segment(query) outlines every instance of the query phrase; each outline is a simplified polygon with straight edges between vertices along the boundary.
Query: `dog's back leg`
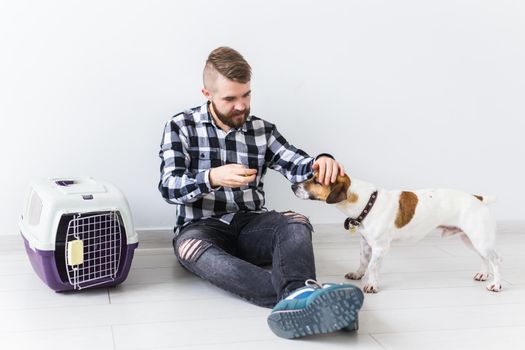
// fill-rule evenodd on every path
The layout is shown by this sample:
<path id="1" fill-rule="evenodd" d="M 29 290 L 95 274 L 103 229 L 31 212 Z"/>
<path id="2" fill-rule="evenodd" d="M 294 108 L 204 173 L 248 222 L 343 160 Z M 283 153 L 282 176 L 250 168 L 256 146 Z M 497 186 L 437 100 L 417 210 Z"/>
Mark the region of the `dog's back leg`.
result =
<path id="1" fill-rule="evenodd" d="M 485 281 L 488 279 L 489 275 L 489 263 L 488 259 L 482 256 L 474 246 L 473 246 L 471 241 L 467 235 L 461 232 L 460 237 L 467 247 L 468 247 L 478 254 L 482 260 L 481 269 L 480 267 L 480 272 L 476 273 L 474 277 L 474 280 L 479 281 Z"/>
<path id="2" fill-rule="evenodd" d="M 476 251 L 481 257 L 483 262 L 481 272 L 477 274 L 474 279 L 482 281 L 487 279 L 490 265 L 493 275 L 493 280 L 487 286 L 488 290 L 497 292 L 501 290 L 501 279 L 500 266 L 501 260 L 494 249 L 496 225 L 487 208 L 483 208 L 475 214 L 469 216 L 468 220 L 460 226 L 465 234 L 460 236 L 465 243 Z"/>
<path id="3" fill-rule="evenodd" d="M 495 251 L 496 250 L 492 249 L 487 252 L 489 262 L 493 271 L 494 275 L 494 278 L 492 282 L 487 285 L 487 289 L 491 291 L 499 292 L 502 288 L 501 283 L 501 276 L 500 267 L 501 259 Z"/>

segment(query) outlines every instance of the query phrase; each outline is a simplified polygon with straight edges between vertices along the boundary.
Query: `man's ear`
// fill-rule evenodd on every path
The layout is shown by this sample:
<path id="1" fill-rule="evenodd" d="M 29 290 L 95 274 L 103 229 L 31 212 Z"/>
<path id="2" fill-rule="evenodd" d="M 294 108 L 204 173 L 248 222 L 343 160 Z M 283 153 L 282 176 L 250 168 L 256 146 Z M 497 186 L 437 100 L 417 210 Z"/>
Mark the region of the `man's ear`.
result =
<path id="1" fill-rule="evenodd" d="M 347 192 L 350 185 L 350 178 L 346 175 L 344 176 L 338 176 L 337 182 L 328 196 L 325 203 L 331 204 L 338 203 L 347 199 Z"/>

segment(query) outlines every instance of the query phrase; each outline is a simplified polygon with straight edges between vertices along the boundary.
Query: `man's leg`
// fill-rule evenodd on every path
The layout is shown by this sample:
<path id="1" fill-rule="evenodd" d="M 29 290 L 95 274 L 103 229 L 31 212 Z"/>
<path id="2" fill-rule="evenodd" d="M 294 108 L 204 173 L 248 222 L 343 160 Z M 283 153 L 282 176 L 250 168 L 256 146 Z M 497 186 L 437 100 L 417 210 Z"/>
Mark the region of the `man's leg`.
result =
<path id="1" fill-rule="evenodd" d="M 274 307 L 277 296 L 273 287 L 270 273 L 262 268 L 240 259 L 234 256 L 236 234 L 234 227 L 213 219 L 209 219 L 184 227 L 174 240 L 175 254 L 179 261 L 187 270 L 208 281 L 222 289 L 239 296 L 254 304 L 265 307 Z"/>
<path id="2" fill-rule="evenodd" d="M 251 218 L 243 220 L 240 214 L 238 222 L 239 228 L 239 238 L 237 242 L 237 255 L 256 264 L 272 261 L 272 282 L 280 300 L 273 309 L 267 320 L 270 328 L 276 335 L 286 338 L 295 338 L 315 334 L 328 333 L 343 329 L 358 330 L 358 314 L 363 302 L 363 294 L 359 287 L 347 284 L 339 284 L 329 283 L 321 285 L 315 281 L 315 268 L 311 237 L 312 228 L 305 216 L 292 212 L 279 213 L 271 212 Z M 246 225 L 241 224 L 246 220 Z"/>
<path id="3" fill-rule="evenodd" d="M 279 213 L 274 211 L 260 214 L 238 214 L 239 235 L 237 242 L 237 256 L 256 265 L 272 264 L 271 282 L 275 290 L 276 296 L 275 303 L 293 291 L 304 286 L 307 279 L 315 279 L 315 264 L 312 243 L 312 227 L 307 218 L 300 214 L 289 212 Z"/>

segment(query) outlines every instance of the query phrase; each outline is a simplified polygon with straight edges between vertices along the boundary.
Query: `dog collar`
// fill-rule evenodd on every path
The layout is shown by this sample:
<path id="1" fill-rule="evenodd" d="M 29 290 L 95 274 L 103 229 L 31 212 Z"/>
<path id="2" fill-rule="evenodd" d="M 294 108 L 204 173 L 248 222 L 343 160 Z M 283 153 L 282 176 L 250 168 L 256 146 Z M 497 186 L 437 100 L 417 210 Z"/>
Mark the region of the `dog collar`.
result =
<path id="1" fill-rule="evenodd" d="M 378 191 L 376 191 L 372 193 L 368 202 L 364 209 L 361 213 L 356 219 L 352 218 L 347 218 L 344 223 L 344 229 L 349 230 L 351 225 L 353 229 L 361 225 L 362 222 L 366 217 L 371 210 L 377 198 L 377 195 Z"/>

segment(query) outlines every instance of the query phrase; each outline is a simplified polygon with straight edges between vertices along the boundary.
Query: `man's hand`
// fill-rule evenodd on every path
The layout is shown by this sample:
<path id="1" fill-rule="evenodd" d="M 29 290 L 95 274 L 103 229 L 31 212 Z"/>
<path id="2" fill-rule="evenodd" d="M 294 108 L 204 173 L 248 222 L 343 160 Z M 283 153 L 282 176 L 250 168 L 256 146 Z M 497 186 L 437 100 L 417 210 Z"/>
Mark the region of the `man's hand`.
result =
<path id="1" fill-rule="evenodd" d="M 335 183 L 338 175 L 344 176 L 344 166 L 330 157 L 322 156 L 315 161 L 313 165 L 313 170 L 319 173 L 318 181 L 327 185 L 331 183 Z"/>
<path id="2" fill-rule="evenodd" d="M 251 182 L 255 181 L 257 170 L 248 168 L 243 165 L 239 164 L 228 164 L 220 167 L 212 168 L 209 174 L 210 185 L 214 188 L 219 186 L 235 188 L 236 187 L 241 187 L 246 185 Z"/>

